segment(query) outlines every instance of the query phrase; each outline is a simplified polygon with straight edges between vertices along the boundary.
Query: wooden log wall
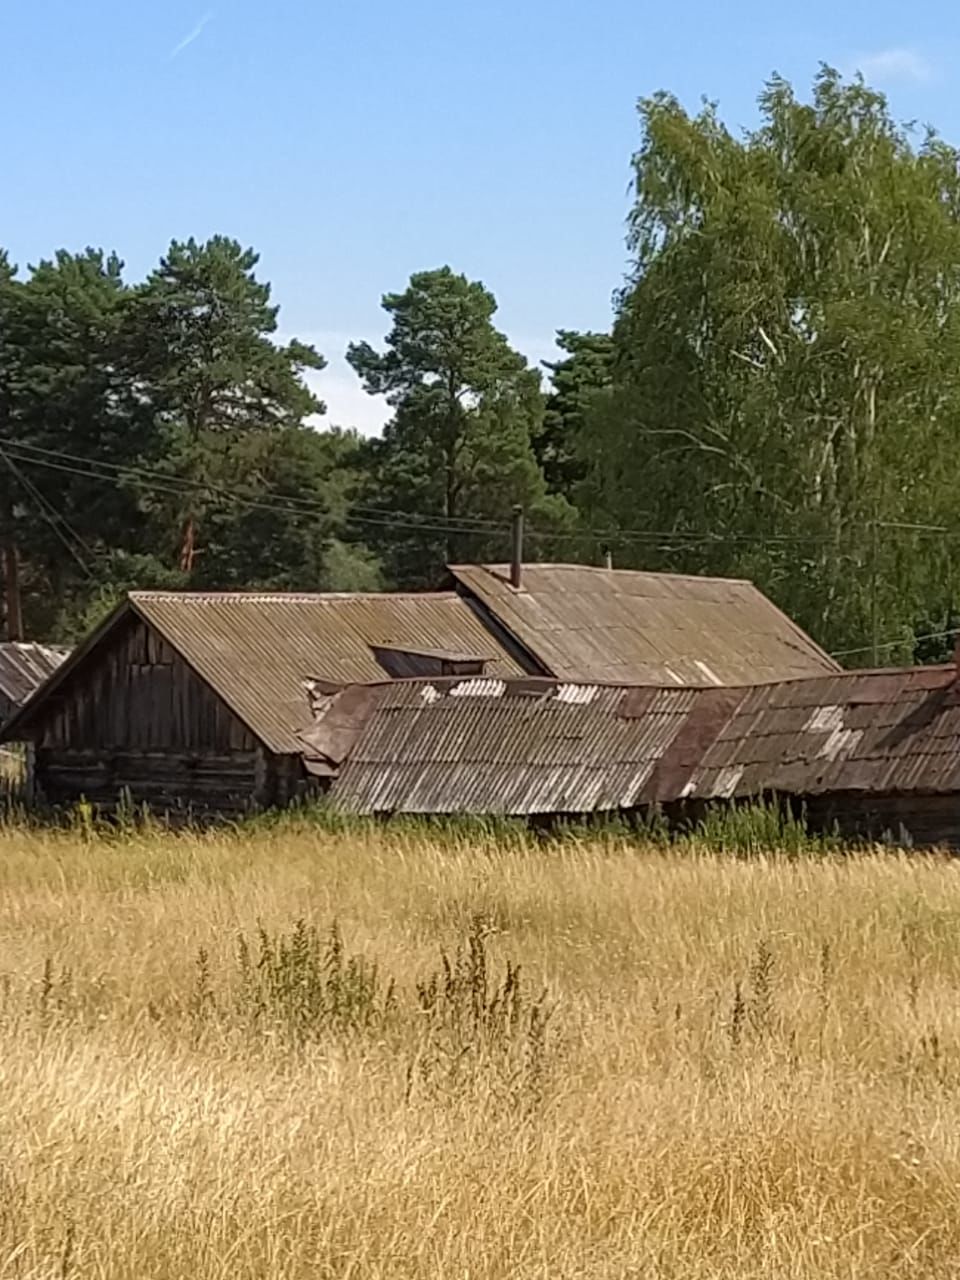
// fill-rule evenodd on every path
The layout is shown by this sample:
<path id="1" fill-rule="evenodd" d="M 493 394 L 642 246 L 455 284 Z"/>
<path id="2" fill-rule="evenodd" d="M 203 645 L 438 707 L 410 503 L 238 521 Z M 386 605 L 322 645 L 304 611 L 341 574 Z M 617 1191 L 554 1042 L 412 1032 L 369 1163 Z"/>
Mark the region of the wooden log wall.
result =
<path id="1" fill-rule="evenodd" d="M 39 713 L 34 732 L 36 747 L 35 779 L 38 794 L 53 805 L 70 805 L 83 798 L 98 806 L 114 806 L 126 791 L 135 803 L 147 803 L 154 811 L 213 811 L 231 815 L 274 802 L 274 791 L 291 788 L 294 771 L 290 765 L 279 766 L 247 728 L 161 637 L 141 621 L 132 618 L 78 667 Z"/>
<path id="2" fill-rule="evenodd" d="M 925 848 L 939 847 L 960 850 L 960 795 L 929 795 L 913 792 L 900 794 L 836 793 L 796 802 L 804 807 L 810 828 L 828 832 L 835 828 L 845 836 Z"/>
<path id="3" fill-rule="evenodd" d="M 37 746 L 101 749 L 255 750 L 258 744 L 243 724 L 158 634 L 137 619 L 133 619 L 94 653 L 72 675 L 46 706 Z"/>

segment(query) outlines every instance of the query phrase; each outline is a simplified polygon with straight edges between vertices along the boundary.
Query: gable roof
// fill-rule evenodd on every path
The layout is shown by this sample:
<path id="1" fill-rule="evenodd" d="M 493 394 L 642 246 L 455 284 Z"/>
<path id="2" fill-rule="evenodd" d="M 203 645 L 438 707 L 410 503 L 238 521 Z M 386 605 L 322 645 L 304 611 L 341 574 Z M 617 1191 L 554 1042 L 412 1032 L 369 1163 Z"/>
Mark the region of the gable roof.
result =
<path id="1" fill-rule="evenodd" d="M 904 793 L 909 792 L 943 793 L 960 791 L 960 686 L 955 665 L 859 672 L 751 689 L 707 751 L 683 793 L 703 799 L 750 797 L 765 791 L 806 797 L 832 792 Z"/>
<path id="2" fill-rule="evenodd" d="M 17 642 L 9 641 L 0 643 L 0 714 L 6 714 L 23 703 L 44 680 L 56 670 L 65 659 L 69 651 L 65 648 L 30 642 Z"/>
<path id="3" fill-rule="evenodd" d="M 501 679 L 467 677 L 438 680 L 421 679 L 340 691 L 318 700 L 316 725 L 303 736 L 307 769 L 334 778 L 331 795 L 341 808 L 360 813 L 467 813 L 508 815 L 573 814 L 630 808 L 675 798 L 709 742 L 743 696 L 743 690 L 621 687 L 571 684 L 543 678 Z"/>
<path id="4" fill-rule="evenodd" d="M 585 565 L 524 564 L 521 588 L 510 586 L 508 565 L 451 566 L 450 570 L 461 590 L 476 601 L 550 673 L 565 680 L 698 686 L 734 686 L 837 672 L 840 667 L 749 581 L 605 569 Z"/>
<path id="5" fill-rule="evenodd" d="M 9 738 L 125 617 L 136 616 L 153 626 L 266 747 L 277 754 L 298 753 L 302 748 L 296 733 L 311 722 L 305 682 L 316 677 L 340 684 L 383 680 L 385 673 L 370 646 L 467 651 L 489 659 L 491 672 L 516 675 L 521 669 L 480 623 L 466 602 L 453 593 L 422 595 L 337 595 L 278 593 L 200 593 L 134 592 L 73 654 L 5 727 L 3 735 Z"/>

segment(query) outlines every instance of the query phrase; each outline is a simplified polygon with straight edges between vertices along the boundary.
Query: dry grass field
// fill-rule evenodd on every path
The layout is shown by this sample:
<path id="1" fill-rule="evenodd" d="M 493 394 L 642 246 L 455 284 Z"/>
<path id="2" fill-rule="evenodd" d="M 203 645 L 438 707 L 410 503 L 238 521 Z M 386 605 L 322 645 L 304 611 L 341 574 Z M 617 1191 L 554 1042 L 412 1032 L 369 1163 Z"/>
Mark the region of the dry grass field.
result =
<path id="1" fill-rule="evenodd" d="M 292 824 L 240 834 L 91 836 L 6 830 L 0 836 L 0 1277 L 225 1280 L 283 1277 L 504 1279 L 954 1277 L 960 1272 L 960 864 L 891 854 L 739 860 L 692 848 L 671 852 L 607 840 L 545 847 L 482 837 L 329 833 Z"/>

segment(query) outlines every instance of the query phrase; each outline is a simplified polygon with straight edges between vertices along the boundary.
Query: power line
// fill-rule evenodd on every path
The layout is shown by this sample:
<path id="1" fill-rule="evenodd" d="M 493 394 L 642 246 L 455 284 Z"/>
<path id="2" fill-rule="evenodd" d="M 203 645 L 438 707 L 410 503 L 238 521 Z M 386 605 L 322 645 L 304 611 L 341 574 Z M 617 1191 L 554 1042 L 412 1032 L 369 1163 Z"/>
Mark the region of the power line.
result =
<path id="1" fill-rule="evenodd" d="M 52 506 L 36 488 L 4 450 L 0 449 L 0 454 L 11 472 L 21 485 L 34 500 L 42 516 L 53 532 L 87 577 L 93 577 L 92 570 L 61 529 L 60 520 L 68 530 L 69 526 L 58 514 Z M 81 539 L 76 539 L 83 545 Z M 74 532 L 73 537 L 77 536 Z"/>
<path id="2" fill-rule="evenodd" d="M 123 476 L 143 477 L 221 495 L 239 501 L 248 501 L 236 492 L 211 482 L 173 476 L 157 469 L 133 464 L 119 464 L 100 459 L 91 459 L 64 451 L 49 449 L 17 441 L 13 446 L 18 450 L 89 467 L 103 468 Z M 378 517 L 444 521 L 447 517 L 358 505 L 352 510 Z M 455 523 L 465 526 L 478 526 L 478 533 L 484 527 L 494 531 L 503 531 L 503 522 L 480 517 L 458 516 Z M 292 495 L 277 495 L 280 500 L 293 506 L 301 506 L 309 512 L 321 509 L 319 503 Z"/>
<path id="3" fill-rule="evenodd" d="M 316 501 L 266 490 L 267 501 L 210 482 L 172 475 L 153 468 L 88 459 L 79 455 L 20 442 L 10 442 L 6 447 L 19 462 L 114 484 L 118 488 L 123 477 L 134 477 L 144 489 L 178 496 L 192 491 L 223 497 L 251 509 L 283 514 L 329 514 L 328 510 Z M 527 527 L 526 536 L 532 541 L 579 543 L 593 541 L 608 545 L 652 546 L 675 551 L 733 543 L 756 544 L 768 549 L 778 546 L 828 545 L 837 541 L 834 535 L 756 533 L 695 533 L 676 530 L 618 529 L 589 528 L 552 531 Z M 343 523 L 388 528 L 393 527 L 456 535 L 507 534 L 506 523 L 484 518 L 464 516 L 451 519 L 442 515 L 356 505 L 343 518 Z M 941 525 L 881 520 L 870 525 L 877 529 L 952 537 L 960 537 L 960 530 Z"/>
<path id="4" fill-rule="evenodd" d="M 949 639 L 960 635 L 960 628 L 953 628 L 942 631 L 911 636 L 909 640 L 902 636 L 894 640 L 886 641 L 855 648 L 835 651 L 829 656 L 839 659 L 845 657 L 856 656 L 866 653 L 871 653 L 875 649 L 887 651 L 908 643 L 914 644 L 929 640 Z"/>
<path id="5" fill-rule="evenodd" d="M 249 508 L 284 514 L 329 514 L 321 504 L 304 499 L 278 494 L 270 503 L 208 482 L 173 476 L 154 470 L 126 466 L 101 460 L 86 460 L 70 453 L 17 444 L 11 446 L 18 451 L 14 455 L 22 463 L 85 478 L 99 480 L 119 489 L 124 475 L 136 476 L 143 489 L 179 496 L 191 492 L 209 493 L 229 499 Z M 366 508 L 352 508 L 343 518 L 344 523 L 389 528 L 395 527 L 458 535 L 507 534 L 506 523 L 486 521 L 483 527 L 475 527 L 443 517 L 383 509 L 383 517 L 361 514 Z M 556 533 L 528 528 L 528 537 L 543 540 L 575 541 L 623 539 L 620 534 L 588 529 Z M 697 544 L 688 534 L 645 531 L 637 532 L 635 540 L 653 543 L 672 541 L 688 546 Z M 23 450 L 29 449 L 43 456 L 25 456 Z M 104 470 L 112 471 L 113 475 L 103 474 Z"/>
<path id="6" fill-rule="evenodd" d="M 313 504 L 309 507 L 292 506 L 284 497 L 279 502 L 267 503 L 227 489 L 215 489 L 200 482 L 179 483 L 176 478 L 168 477 L 162 481 L 156 480 L 142 482 L 144 488 L 181 497 L 185 492 L 214 491 L 248 508 L 286 515 L 329 514 L 320 504 Z M 398 527 L 449 534 L 476 535 L 485 531 L 448 522 L 427 522 L 421 519 L 415 522 L 396 517 L 384 519 L 348 514 L 343 517 L 343 523 L 357 523 L 391 528 Z M 121 477 L 108 475 L 88 468 L 101 464 L 92 462 L 87 469 L 42 458 L 25 457 L 21 454 L 14 454 L 18 461 L 30 465 L 100 481 L 119 489 Z M 507 532 L 502 525 L 497 531 Z"/>

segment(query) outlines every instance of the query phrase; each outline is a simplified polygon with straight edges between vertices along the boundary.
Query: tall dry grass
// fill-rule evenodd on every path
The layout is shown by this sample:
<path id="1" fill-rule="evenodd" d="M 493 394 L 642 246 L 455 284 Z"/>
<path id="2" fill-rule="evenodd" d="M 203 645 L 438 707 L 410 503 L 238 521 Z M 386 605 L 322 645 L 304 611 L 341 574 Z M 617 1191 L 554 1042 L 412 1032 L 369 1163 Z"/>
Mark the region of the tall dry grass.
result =
<path id="1" fill-rule="evenodd" d="M 258 1278 L 265 1277 L 675 1278 L 956 1277 L 960 1267 L 960 867 L 946 860 L 892 855 L 738 861 L 689 850 L 676 854 L 607 841 L 551 847 L 372 833 L 329 835 L 293 826 L 243 835 L 131 836 L 115 842 L 7 830 L 0 841 L 0 1277 Z M 343 948 L 330 960 L 330 925 L 337 920 Z M 504 997 L 507 961 L 522 969 Z"/>

